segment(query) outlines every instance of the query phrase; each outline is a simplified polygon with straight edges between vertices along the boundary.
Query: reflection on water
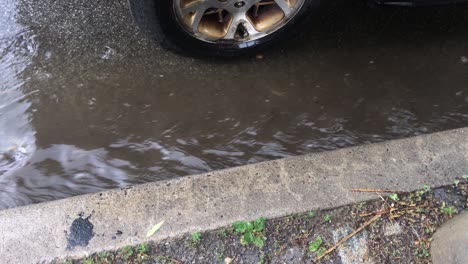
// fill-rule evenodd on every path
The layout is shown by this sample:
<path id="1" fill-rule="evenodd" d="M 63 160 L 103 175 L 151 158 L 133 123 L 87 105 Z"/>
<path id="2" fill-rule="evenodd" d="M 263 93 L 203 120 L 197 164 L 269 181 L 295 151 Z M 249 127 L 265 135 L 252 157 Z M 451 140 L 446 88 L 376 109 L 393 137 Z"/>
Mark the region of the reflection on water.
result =
<path id="1" fill-rule="evenodd" d="M 39 202 L 53 200 L 78 195 L 84 193 L 97 192 L 103 189 L 120 188 L 127 186 L 125 183 L 127 179 L 125 169 L 132 169 L 132 165 L 127 161 L 116 159 L 108 159 L 106 150 L 100 149 L 85 151 L 72 146 L 64 145 L 53 145 L 48 148 L 37 150 L 26 165 L 14 172 L 16 179 L 22 187 L 18 191 L 23 197 L 19 200 L 12 201 L 14 205 L 22 205 L 31 203 L 31 201 Z M 15 197 L 19 194 L 10 195 L 10 197 Z"/>
<path id="2" fill-rule="evenodd" d="M 22 168 L 28 161 L 33 154 L 36 148 L 35 130 L 30 123 L 31 115 L 27 112 L 31 105 L 27 99 L 28 95 L 22 92 L 21 87 L 23 83 L 22 74 L 34 55 L 37 49 L 33 32 L 18 25 L 13 21 L 15 9 L 14 2 L 10 1 L 1 1 L 0 6 L 2 11 L 6 11 L 0 15 L 0 198 L 2 207 L 16 205 L 15 197 L 17 192 L 17 188 L 14 176 L 17 170 Z"/>
<path id="3" fill-rule="evenodd" d="M 159 180 L 307 153 L 323 151 L 417 135 L 468 125 L 468 12 L 461 9 L 377 12 L 353 5 L 351 1 L 324 14 L 314 32 L 302 42 L 287 43 L 288 51 L 267 53 L 264 60 L 243 59 L 224 63 L 188 59 L 164 52 L 139 34 L 128 16 L 125 0 L 87 2 L 83 0 L 56 1 L 50 0 L 0 0 L 0 30 L 0 209 Z"/>
<path id="4" fill-rule="evenodd" d="M 32 124 L 32 115 L 38 109 L 31 109 L 31 99 L 41 91 L 32 89 L 23 92 L 23 85 L 31 78 L 25 71 L 37 55 L 38 45 L 35 34 L 32 30 L 17 23 L 16 1 L 8 0 L 1 0 L 0 5 L 0 67 L 0 209 L 29 204 L 35 202 L 47 201 L 110 188 L 126 187 L 126 173 L 118 167 L 132 168 L 128 161 L 106 158 L 106 149 L 82 150 L 74 146 L 64 145 L 52 145 L 46 148 L 37 150 L 36 143 L 36 131 Z M 34 76 L 43 79 L 50 78 L 49 74 L 35 72 Z M 49 57 L 50 53 L 46 51 L 45 60 Z"/>

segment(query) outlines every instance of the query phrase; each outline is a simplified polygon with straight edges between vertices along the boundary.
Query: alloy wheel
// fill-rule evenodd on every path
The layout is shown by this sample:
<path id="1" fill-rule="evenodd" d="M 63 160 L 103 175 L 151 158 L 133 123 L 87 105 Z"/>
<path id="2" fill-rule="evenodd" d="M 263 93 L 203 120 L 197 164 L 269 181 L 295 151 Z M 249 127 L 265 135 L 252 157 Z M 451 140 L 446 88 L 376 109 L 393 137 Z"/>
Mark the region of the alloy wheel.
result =
<path id="1" fill-rule="evenodd" d="M 306 0 L 174 0 L 174 9 L 178 21 L 187 32 L 198 39 L 207 42 L 214 42 L 222 40 L 233 40 L 237 42 L 246 42 L 262 38 L 274 32 L 289 22 L 298 12 Z"/>

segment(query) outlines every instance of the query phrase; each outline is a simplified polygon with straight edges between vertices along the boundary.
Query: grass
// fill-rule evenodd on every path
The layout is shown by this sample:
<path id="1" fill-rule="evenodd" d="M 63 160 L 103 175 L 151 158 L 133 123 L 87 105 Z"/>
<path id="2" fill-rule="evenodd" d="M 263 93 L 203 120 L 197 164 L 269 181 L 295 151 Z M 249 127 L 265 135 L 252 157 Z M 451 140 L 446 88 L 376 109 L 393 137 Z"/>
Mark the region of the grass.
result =
<path id="1" fill-rule="evenodd" d="M 133 256 L 134 252 L 133 248 L 130 246 L 126 246 L 122 248 L 121 253 L 124 260 L 128 260 Z"/>
<path id="2" fill-rule="evenodd" d="M 143 243 L 139 245 L 138 244 L 137 250 L 140 255 L 147 254 L 149 251 L 149 247 L 147 243 Z"/>

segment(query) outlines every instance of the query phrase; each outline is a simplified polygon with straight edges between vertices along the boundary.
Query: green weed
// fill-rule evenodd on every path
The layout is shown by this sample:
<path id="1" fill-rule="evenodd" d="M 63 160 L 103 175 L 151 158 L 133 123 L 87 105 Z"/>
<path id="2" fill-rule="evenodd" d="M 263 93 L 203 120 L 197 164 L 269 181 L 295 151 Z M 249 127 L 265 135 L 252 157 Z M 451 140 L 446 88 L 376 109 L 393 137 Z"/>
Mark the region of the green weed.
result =
<path id="1" fill-rule="evenodd" d="M 310 252 L 317 252 L 321 246 L 323 242 L 322 238 L 319 235 L 315 240 L 310 242 L 308 248 Z"/>
<path id="2" fill-rule="evenodd" d="M 323 255 L 325 253 L 326 249 L 327 248 L 321 247 L 320 247 L 317 252 L 316 255 L 319 256 Z"/>
<path id="3" fill-rule="evenodd" d="M 87 258 L 83 260 L 83 264 L 95 264 L 94 260 L 90 258 Z"/>
<path id="4" fill-rule="evenodd" d="M 149 247 L 147 243 L 143 243 L 139 245 L 138 244 L 137 250 L 139 254 L 147 254 L 149 251 Z"/>
<path id="5" fill-rule="evenodd" d="M 252 244 L 260 248 L 262 248 L 266 239 L 264 232 L 266 222 L 266 218 L 260 218 L 252 222 L 244 221 L 240 221 L 233 223 L 233 228 L 236 233 L 241 235 L 240 243 L 243 245 L 248 245 Z"/>
<path id="6" fill-rule="evenodd" d="M 220 229 L 222 230 L 218 230 L 217 233 L 220 237 L 225 238 L 227 237 L 227 233 L 226 229 Z"/>
<path id="7" fill-rule="evenodd" d="M 133 256 L 134 252 L 133 248 L 130 246 L 127 246 L 123 247 L 121 251 L 121 256 L 122 254 L 123 259 L 127 260 L 131 257 Z"/>
<path id="8" fill-rule="evenodd" d="M 201 240 L 201 233 L 197 231 L 197 232 L 192 233 L 191 238 L 193 244 L 199 244 Z"/>
<path id="9" fill-rule="evenodd" d="M 441 213 L 446 215 L 450 217 L 452 217 L 457 211 L 454 206 L 449 206 L 447 207 L 445 203 L 446 202 L 444 202 L 441 207 L 440 210 Z"/>
<path id="10" fill-rule="evenodd" d="M 394 193 L 392 194 L 390 194 L 389 197 L 391 200 L 395 201 L 399 200 L 399 198 L 398 194 Z"/>

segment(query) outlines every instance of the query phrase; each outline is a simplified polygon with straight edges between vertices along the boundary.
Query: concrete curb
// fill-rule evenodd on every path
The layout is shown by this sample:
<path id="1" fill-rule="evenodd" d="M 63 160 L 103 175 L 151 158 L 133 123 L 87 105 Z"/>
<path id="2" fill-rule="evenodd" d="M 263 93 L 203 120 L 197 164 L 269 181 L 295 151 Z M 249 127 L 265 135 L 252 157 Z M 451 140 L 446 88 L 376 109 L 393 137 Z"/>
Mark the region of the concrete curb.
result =
<path id="1" fill-rule="evenodd" d="M 350 192 L 350 188 L 385 188 L 409 191 L 419 189 L 424 183 L 434 187 L 453 183 L 454 179 L 468 172 L 468 128 L 460 129 L 400 140 L 284 159 L 245 166 L 167 181 L 140 185 L 129 189 L 109 191 L 41 204 L 0 211 L 0 263 L 32 263 L 51 260 L 56 257 L 81 257 L 98 251 L 115 249 L 126 245 L 144 242 L 149 228 L 164 219 L 166 224 L 150 239 L 158 241 L 198 230 L 208 230 L 227 225 L 237 220 L 248 220 L 263 216 L 270 218 L 311 210 L 336 207 L 351 203 L 374 199 L 376 195 Z"/>
<path id="2" fill-rule="evenodd" d="M 457 216 L 441 226 L 436 232 L 433 237 L 434 239 L 431 245 L 431 253 L 433 264 L 464 264 L 468 262 L 468 250 L 467 252 L 468 244 L 468 211 L 466 211 Z"/>

